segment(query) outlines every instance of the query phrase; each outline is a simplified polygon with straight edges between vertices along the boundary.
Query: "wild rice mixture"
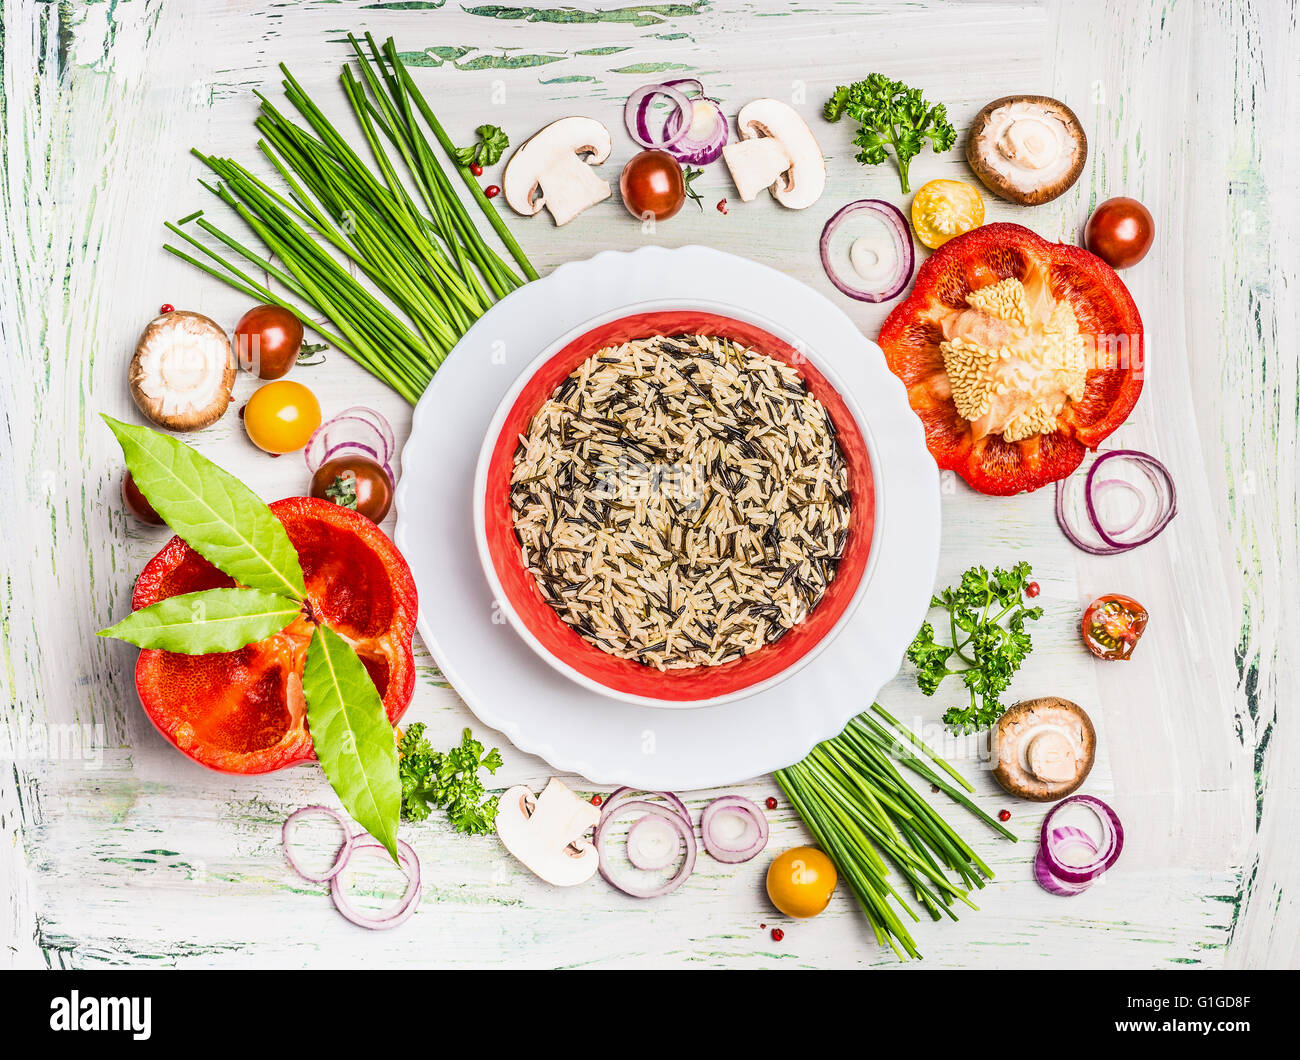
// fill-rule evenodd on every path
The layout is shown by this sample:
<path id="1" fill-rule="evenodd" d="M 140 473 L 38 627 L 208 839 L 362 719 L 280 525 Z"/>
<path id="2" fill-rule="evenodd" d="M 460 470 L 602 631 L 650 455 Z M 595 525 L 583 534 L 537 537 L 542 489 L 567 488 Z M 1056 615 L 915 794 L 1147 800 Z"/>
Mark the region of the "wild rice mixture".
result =
<path id="1" fill-rule="evenodd" d="M 602 651 L 664 669 L 723 663 L 777 640 L 811 613 L 835 575 L 850 520 L 848 472 L 828 414 L 793 368 L 724 338 L 662 335 L 601 350 L 576 369 L 534 417 L 515 454 L 510 500 L 524 562 L 561 618 Z"/>

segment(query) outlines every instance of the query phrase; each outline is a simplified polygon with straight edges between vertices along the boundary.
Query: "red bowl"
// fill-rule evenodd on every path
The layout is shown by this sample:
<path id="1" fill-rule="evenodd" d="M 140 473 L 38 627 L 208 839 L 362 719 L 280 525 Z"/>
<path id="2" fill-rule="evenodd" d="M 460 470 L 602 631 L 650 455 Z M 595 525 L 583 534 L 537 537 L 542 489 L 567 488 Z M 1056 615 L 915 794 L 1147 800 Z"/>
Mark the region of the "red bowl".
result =
<path id="1" fill-rule="evenodd" d="M 810 661 L 847 620 L 863 589 L 875 524 L 876 495 L 871 460 L 863 432 L 844 399 L 812 361 L 813 356 L 755 324 L 705 310 L 674 308 L 619 317 L 588 329 L 533 365 L 504 399 L 483 446 L 475 485 L 476 525 L 480 555 L 497 602 L 513 625 L 550 665 L 587 687 L 622 700 L 658 706 L 704 706 L 750 695 L 785 678 Z M 734 340 L 796 368 L 810 391 L 830 413 L 848 469 L 852 509 L 843 556 L 826 593 L 807 618 L 778 641 L 724 664 L 661 671 L 605 652 L 586 641 L 559 617 L 543 596 L 533 575 L 524 567 L 509 505 L 510 479 L 519 436 L 526 433 L 534 414 L 578 365 L 603 347 L 662 334 L 705 334 Z"/>

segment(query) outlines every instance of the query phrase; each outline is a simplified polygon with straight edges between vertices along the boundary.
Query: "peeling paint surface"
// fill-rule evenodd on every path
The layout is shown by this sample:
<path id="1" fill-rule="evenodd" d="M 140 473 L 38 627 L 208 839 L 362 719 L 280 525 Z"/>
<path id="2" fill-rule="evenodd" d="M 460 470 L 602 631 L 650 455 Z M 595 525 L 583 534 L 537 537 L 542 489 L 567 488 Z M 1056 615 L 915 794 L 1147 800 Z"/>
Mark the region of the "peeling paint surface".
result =
<path id="1" fill-rule="evenodd" d="M 1084 704 L 1098 724 L 1103 750 L 1087 789 L 1113 803 L 1129 830 L 1125 855 L 1103 883 L 1068 903 L 1036 888 L 1028 867 L 1042 810 L 1003 797 L 966 743 L 944 747 L 994 811 L 1008 805 L 1019 844 L 1000 842 L 954 810 L 950 818 L 998 874 L 959 921 L 915 926 L 927 964 L 954 966 L 1293 966 L 1300 963 L 1300 796 L 1294 768 L 1298 562 L 1297 262 L 1300 168 L 1294 136 L 1300 97 L 1295 8 L 1289 4 L 1115 0 L 1102 4 L 711 0 L 656 4 L 584 0 L 550 6 L 396 3 L 9 0 L 3 8 L 0 96 L 0 478 L 11 491 L 0 553 L 0 899 L 0 964 L 49 967 L 442 965 L 891 967 L 846 893 L 776 944 L 759 926 L 776 920 L 761 891 L 766 859 L 731 868 L 702 857 L 693 879 L 667 900 L 641 904 L 602 885 L 552 890 L 508 859 L 494 840 L 457 837 L 438 819 L 402 830 L 424 861 L 422 910 L 401 930 L 377 938 L 340 920 L 321 889 L 297 879 L 280 855 L 280 822 L 296 807 L 333 798 L 314 766 L 263 777 L 218 776 L 177 755 L 142 716 L 132 683 L 134 649 L 93 635 L 127 610 L 133 577 L 167 537 L 131 521 L 119 499 L 120 460 L 97 413 L 133 418 L 124 372 L 137 332 L 164 301 L 233 323 L 246 307 L 239 296 L 161 251 L 163 224 L 207 204 L 190 147 L 252 161 L 256 89 L 276 98 L 283 60 L 341 128 L 352 128 L 337 80 L 348 29 L 394 36 L 454 140 L 469 143 L 477 124 L 502 124 L 516 144 L 547 121 L 575 112 L 600 117 L 616 135 L 608 179 L 635 150 L 622 128 L 622 102 L 634 87 L 663 75 L 700 77 L 731 113 L 756 96 L 788 98 L 810 118 L 829 161 L 825 198 L 803 214 L 760 200 L 720 215 L 711 204 L 735 192 L 721 164 L 695 182 L 705 201 L 647 235 L 611 201 L 562 229 L 510 216 L 511 227 L 540 270 L 605 249 L 704 243 L 769 263 L 829 294 L 873 337 L 888 308 L 846 302 L 821 274 L 816 237 L 832 210 L 857 197 L 900 199 L 895 170 L 856 164 L 848 128 L 816 117 L 829 90 L 879 68 L 945 102 L 959 130 L 994 96 L 1038 90 L 1069 101 L 1089 131 L 1090 164 L 1069 194 L 1032 212 L 986 197 L 989 219 L 1024 222 L 1046 237 L 1074 242 L 1091 206 L 1115 193 L 1140 197 L 1157 218 L 1156 250 L 1126 277 L 1146 321 L 1149 372 L 1142 402 L 1112 444 L 1148 449 L 1169 463 L 1179 485 L 1180 515 L 1157 543 L 1122 557 L 1097 560 L 1074 551 L 1056 531 L 1050 494 L 985 499 L 952 481 L 944 489 L 944 584 L 970 565 L 1032 561 L 1047 613 L 1008 700 L 1058 693 Z M 1124 665 L 1096 665 L 1078 644 L 1077 613 L 1091 597 L 1116 588 L 1136 595 L 1154 616 L 1137 656 Z M 301 464 L 255 453 L 230 414 L 192 441 L 269 499 L 305 489 Z M 326 350 L 323 363 L 295 370 L 328 413 L 362 400 L 386 413 L 404 439 L 411 410 L 339 354 Z M 490 741 L 417 640 L 419 679 L 410 715 L 448 746 L 467 723 Z M 923 699 L 906 670 L 880 694 L 892 713 L 933 733 L 945 698 Z M 914 160 L 913 187 L 935 176 L 971 180 L 959 150 Z M 500 785 L 545 782 L 547 765 L 506 746 Z M 774 852 L 808 839 L 784 804 L 771 814 Z M 736 788 L 758 801 L 778 791 L 769 777 Z M 685 793 L 696 812 L 718 792 Z M 382 882 L 361 876 L 357 889 L 377 896 Z M 235 406 L 254 389 L 241 377 Z"/>

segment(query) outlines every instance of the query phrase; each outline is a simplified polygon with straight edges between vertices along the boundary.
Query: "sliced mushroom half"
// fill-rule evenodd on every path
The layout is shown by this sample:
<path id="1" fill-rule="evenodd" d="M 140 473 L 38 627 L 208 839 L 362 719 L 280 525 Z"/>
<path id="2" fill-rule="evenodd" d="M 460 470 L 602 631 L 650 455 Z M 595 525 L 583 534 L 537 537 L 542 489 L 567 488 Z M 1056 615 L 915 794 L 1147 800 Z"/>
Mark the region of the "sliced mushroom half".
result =
<path id="1" fill-rule="evenodd" d="M 1024 205 L 1036 205 L 1053 200 L 1071 187 L 1081 175 L 1087 156 L 1087 138 L 1073 110 L 1057 99 L 1039 95 L 1012 95 L 993 100 L 981 110 L 970 128 L 965 154 L 972 169 L 989 190 L 1003 198 Z"/>
<path id="2" fill-rule="evenodd" d="M 598 868 L 598 855 L 587 835 L 599 822 L 600 810 L 574 793 L 558 779 L 552 778 L 539 796 L 525 786 L 511 787 L 500 797 L 496 822 L 498 836 L 509 851 L 535 874 L 556 886 L 569 886 L 583 883 L 594 875 Z"/>
<path id="3" fill-rule="evenodd" d="M 752 101 L 742 108 L 737 118 L 740 139 L 724 147 L 723 156 L 742 201 L 750 201 L 767 187 L 778 202 L 791 209 L 803 209 L 815 203 L 824 190 L 826 176 L 825 159 L 813 133 L 802 117 L 789 105 L 778 100 L 765 98 Z"/>
<path id="4" fill-rule="evenodd" d="M 173 431 L 190 431 L 206 427 L 221 417 L 229 406 L 237 368 L 232 346 L 224 330 L 206 315 L 185 311 L 173 311 L 154 318 L 142 332 L 130 363 L 128 379 L 132 396 L 142 413 L 156 424 Z"/>
<path id="5" fill-rule="evenodd" d="M 591 166 L 605 162 L 612 149 L 611 136 L 606 126 L 592 118 L 572 116 L 557 120 L 534 134 L 515 151 L 506 166 L 503 182 L 506 201 L 517 212 L 526 216 L 536 215 L 543 207 L 549 210 L 556 225 L 561 227 L 586 209 L 611 195 L 610 184 L 595 174 Z"/>
<path id="6" fill-rule="evenodd" d="M 1091 719 L 1082 708 L 1071 701 L 1056 697 L 1043 697 L 1018 703 L 1005 713 L 989 735 L 989 747 L 995 766 L 994 777 L 1008 793 L 1036 801 L 1052 801 L 1073 793 L 1087 778 L 1095 759 L 1096 735 Z"/>

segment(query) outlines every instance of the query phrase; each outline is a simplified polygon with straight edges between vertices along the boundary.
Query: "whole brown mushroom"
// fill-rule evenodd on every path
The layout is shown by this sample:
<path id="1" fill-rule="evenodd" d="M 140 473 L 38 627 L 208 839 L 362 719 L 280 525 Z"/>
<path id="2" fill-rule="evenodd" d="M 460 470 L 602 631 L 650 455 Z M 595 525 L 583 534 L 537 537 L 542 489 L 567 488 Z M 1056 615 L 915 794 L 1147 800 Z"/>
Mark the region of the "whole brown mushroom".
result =
<path id="1" fill-rule="evenodd" d="M 142 413 L 155 424 L 173 431 L 191 431 L 210 425 L 223 415 L 230 404 L 237 363 L 225 330 L 205 315 L 186 311 L 173 311 L 154 318 L 140 335 L 129 368 L 129 385 L 132 396 Z"/>
<path id="2" fill-rule="evenodd" d="M 989 749 L 995 766 L 994 777 L 1008 793 L 1035 801 L 1054 801 L 1073 793 L 1086 779 L 1095 760 L 1096 734 L 1090 718 L 1077 703 L 1058 697 L 1043 697 L 1016 704 L 1005 713 L 989 734 Z"/>
<path id="3" fill-rule="evenodd" d="M 1037 205 L 1053 200 L 1070 188 L 1080 177 L 1087 157 L 1087 138 L 1073 110 L 1057 99 L 1039 95 L 1010 95 L 992 101 L 979 112 L 971 126 L 966 145 L 966 156 L 971 168 L 990 191 L 1003 198 L 1024 205 Z"/>

